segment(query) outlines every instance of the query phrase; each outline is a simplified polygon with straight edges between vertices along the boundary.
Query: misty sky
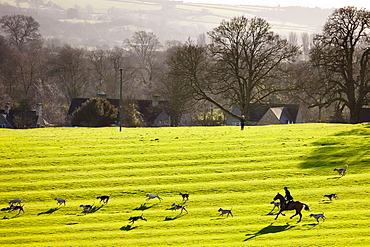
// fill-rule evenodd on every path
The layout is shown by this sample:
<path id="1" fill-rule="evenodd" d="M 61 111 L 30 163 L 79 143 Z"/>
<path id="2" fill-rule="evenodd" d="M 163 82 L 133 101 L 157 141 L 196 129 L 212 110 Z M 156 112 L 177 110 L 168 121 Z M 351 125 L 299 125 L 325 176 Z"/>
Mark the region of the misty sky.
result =
<path id="1" fill-rule="evenodd" d="M 319 0 L 299 0 L 301 1 L 293 0 L 183 0 L 183 2 L 203 3 L 216 4 L 222 4 L 249 5 L 272 6 L 279 6 L 283 7 L 290 6 L 298 6 L 309 7 L 316 8 L 314 7 L 325 8 L 339 8 L 347 6 L 355 6 L 359 8 L 363 7 L 370 11 L 370 1 L 366 0 Z"/>

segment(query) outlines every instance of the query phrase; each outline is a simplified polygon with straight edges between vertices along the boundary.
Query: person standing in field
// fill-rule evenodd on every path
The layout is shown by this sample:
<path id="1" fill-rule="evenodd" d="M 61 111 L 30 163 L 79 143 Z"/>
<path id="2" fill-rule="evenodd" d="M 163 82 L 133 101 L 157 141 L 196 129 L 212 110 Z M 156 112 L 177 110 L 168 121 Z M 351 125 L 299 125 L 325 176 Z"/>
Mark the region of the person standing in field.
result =
<path id="1" fill-rule="evenodd" d="M 241 123 L 241 130 L 243 130 L 245 125 L 245 117 L 243 114 L 241 117 L 241 121 L 240 119 Z"/>

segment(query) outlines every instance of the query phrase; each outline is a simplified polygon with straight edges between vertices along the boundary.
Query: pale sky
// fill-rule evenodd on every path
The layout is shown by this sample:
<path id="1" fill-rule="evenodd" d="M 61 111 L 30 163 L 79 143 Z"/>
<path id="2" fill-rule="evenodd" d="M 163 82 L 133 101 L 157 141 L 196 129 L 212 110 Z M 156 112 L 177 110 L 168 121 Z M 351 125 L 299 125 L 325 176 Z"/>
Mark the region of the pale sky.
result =
<path id="1" fill-rule="evenodd" d="M 212 4 L 241 5 L 247 5 L 270 6 L 274 7 L 279 6 L 283 7 L 292 6 L 298 6 L 309 7 L 316 8 L 314 7 L 325 8 L 339 8 L 347 6 L 354 6 L 360 8 L 365 8 L 370 11 L 370 1 L 368 0 L 321 0 L 298 0 L 300 1 L 294 0 L 183 0 L 183 2 L 202 3 Z"/>

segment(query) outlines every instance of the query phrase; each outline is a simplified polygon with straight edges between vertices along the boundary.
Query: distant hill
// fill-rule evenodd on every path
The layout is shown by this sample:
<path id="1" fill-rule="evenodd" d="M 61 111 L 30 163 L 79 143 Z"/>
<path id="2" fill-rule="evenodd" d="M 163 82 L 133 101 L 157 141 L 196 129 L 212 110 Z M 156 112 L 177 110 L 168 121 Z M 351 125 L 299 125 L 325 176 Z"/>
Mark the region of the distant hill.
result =
<path id="1" fill-rule="evenodd" d="M 281 36 L 288 37 L 290 32 L 296 33 L 300 43 L 300 34 L 306 32 L 310 34 L 320 33 L 326 20 L 333 10 L 327 9 L 300 7 L 273 7 L 200 4 L 183 3 L 182 1 L 156 0 L 114 0 L 110 1 L 94 0 L 81 0 L 77 1 L 67 0 L 0 0 L 0 16 L 12 14 L 32 15 L 40 24 L 41 33 L 46 40 L 51 40 L 56 43 L 66 43 L 76 46 L 120 46 L 123 40 L 131 37 L 135 31 L 142 31 L 153 32 L 162 43 L 169 40 L 176 40 L 185 41 L 190 37 L 195 40 L 199 35 L 207 32 L 218 26 L 223 19 L 228 20 L 236 16 L 244 15 L 248 17 L 258 16 L 267 20 L 273 27 L 273 31 Z"/>

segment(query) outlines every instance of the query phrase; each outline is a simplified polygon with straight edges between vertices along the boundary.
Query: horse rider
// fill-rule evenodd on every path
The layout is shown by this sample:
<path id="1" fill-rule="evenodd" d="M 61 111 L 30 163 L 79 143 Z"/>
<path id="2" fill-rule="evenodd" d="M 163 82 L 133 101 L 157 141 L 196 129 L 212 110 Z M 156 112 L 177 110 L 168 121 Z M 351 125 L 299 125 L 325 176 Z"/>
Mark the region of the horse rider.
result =
<path id="1" fill-rule="evenodd" d="M 287 208 L 289 204 L 289 203 L 293 201 L 294 198 L 292 196 L 288 188 L 289 187 L 284 187 L 285 192 L 286 206 Z"/>

